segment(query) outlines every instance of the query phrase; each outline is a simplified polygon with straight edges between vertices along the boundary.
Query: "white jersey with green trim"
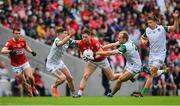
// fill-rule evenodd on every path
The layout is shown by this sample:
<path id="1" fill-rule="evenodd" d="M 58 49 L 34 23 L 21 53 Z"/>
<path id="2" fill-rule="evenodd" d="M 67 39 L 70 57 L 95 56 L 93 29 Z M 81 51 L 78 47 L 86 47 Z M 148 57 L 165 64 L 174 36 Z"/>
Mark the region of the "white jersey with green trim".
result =
<path id="1" fill-rule="evenodd" d="M 69 46 L 70 45 L 76 42 L 74 40 L 70 40 L 62 46 L 57 46 L 58 42 L 62 40 L 61 39 L 57 37 L 54 41 L 52 47 L 51 46 L 50 52 L 47 58 L 47 61 L 53 63 L 57 63 L 61 60 L 64 53 L 65 51 L 66 53 L 66 51 Z"/>
<path id="2" fill-rule="evenodd" d="M 129 40 L 124 44 L 120 44 L 118 48 L 119 53 L 124 55 L 124 56 L 126 60 L 126 65 L 133 65 L 139 67 L 141 67 L 141 63 L 142 65 L 139 53 L 137 48 L 135 44 L 135 43 L 130 40 Z"/>
<path id="3" fill-rule="evenodd" d="M 150 45 L 150 54 L 159 53 L 166 52 L 166 34 L 168 30 L 168 27 L 167 26 L 157 25 L 158 26 L 154 29 L 150 29 L 152 28 L 147 27 L 144 34 L 143 33 L 143 37 L 148 38 Z"/>

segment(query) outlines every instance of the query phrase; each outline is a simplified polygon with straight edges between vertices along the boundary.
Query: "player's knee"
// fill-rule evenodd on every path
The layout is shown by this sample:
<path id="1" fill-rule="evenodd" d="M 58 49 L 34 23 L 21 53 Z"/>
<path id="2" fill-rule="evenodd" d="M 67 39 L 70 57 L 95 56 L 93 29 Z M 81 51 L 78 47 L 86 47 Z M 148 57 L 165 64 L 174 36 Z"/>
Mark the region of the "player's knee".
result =
<path id="1" fill-rule="evenodd" d="M 66 77 L 63 77 L 59 80 L 65 81 L 66 79 Z"/>
<path id="2" fill-rule="evenodd" d="M 110 75 L 106 76 L 108 80 L 112 81 L 117 80 L 118 77 L 115 77 L 115 75 Z"/>
<path id="3" fill-rule="evenodd" d="M 117 83 L 119 83 L 123 82 L 123 80 L 120 76 L 117 80 Z"/>
<path id="4" fill-rule="evenodd" d="M 67 77 L 67 81 L 70 82 L 74 81 L 73 80 L 73 77 L 71 76 L 69 77 Z"/>
<path id="5" fill-rule="evenodd" d="M 27 81 L 21 77 L 20 78 L 20 83 L 23 84 Z"/>
<path id="6" fill-rule="evenodd" d="M 27 79 L 34 81 L 34 77 L 29 75 L 27 75 Z"/>
<path id="7" fill-rule="evenodd" d="M 151 74 L 154 78 L 157 74 L 157 72 L 158 68 L 156 67 L 150 67 Z"/>
<path id="8" fill-rule="evenodd" d="M 86 80 L 88 80 L 89 76 L 90 75 L 86 74 L 84 76 L 83 74 L 83 79 Z"/>
<path id="9" fill-rule="evenodd" d="M 116 79 L 113 77 L 108 77 L 107 76 L 108 80 L 113 81 Z"/>
<path id="10" fill-rule="evenodd" d="M 65 77 L 60 77 L 62 78 L 59 78 L 55 81 L 58 82 L 64 83 L 66 79 Z"/>

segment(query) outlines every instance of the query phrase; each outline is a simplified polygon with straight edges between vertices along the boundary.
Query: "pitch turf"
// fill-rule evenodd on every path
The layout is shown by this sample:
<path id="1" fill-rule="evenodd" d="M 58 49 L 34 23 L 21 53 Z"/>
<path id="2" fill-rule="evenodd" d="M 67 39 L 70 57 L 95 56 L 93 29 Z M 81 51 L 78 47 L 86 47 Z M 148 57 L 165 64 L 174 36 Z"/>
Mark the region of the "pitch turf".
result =
<path id="1" fill-rule="evenodd" d="M 163 105 L 170 106 L 180 106 L 180 96 L 173 97 L 171 96 L 162 97 L 158 96 L 154 97 L 145 97 L 141 98 L 129 97 L 122 96 L 124 97 L 115 97 L 111 98 L 101 97 L 86 97 L 88 96 L 80 98 L 62 97 L 36 97 L 32 98 L 26 97 L 1 97 L 0 100 L 0 105 L 14 105 L 18 106 L 31 105 L 39 105 L 43 106 L 46 105 L 51 106 L 55 105 L 68 106 L 72 105 L 81 106 L 98 105 L 106 105 L 110 106 L 115 105 L 120 106 L 118 105 L 128 106 L 132 106 L 130 105 L 136 106 L 140 106 L 138 105 L 145 106 L 165 106 Z"/>

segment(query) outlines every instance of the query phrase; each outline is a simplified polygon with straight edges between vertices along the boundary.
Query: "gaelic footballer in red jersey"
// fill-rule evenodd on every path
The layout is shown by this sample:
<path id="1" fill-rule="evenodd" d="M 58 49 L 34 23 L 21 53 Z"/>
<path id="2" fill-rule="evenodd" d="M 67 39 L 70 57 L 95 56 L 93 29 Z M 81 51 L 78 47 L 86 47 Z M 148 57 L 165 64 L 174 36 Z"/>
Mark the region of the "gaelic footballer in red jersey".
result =
<path id="1" fill-rule="evenodd" d="M 78 93 L 78 97 L 82 96 L 82 93 L 85 87 L 86 87 L 87 81 L 92 73 L 95 71 L 98 66 L 102 68 L 103 67 L 104 67 L 103 70 L 105 73 L 105 74 L 109 80 L 116 80 L 119 76 L 119 74 L 114 74 L 107 59 L 107 57 L 102 57 L 100 58 L 96 58 L 93 60 L 91 60 L 95 63 L 94 64 L 90 62 L 88 62 L 84 70 L 84 73 L 82 79 L 81 79 Z M 90 49 L 94 52 L 94 53 L 101 50 L 101 46 L 99 41 L 90 36 L 91 35 L 89 31 L 90 30 L 84 30 L 82 34 L 82 40 L 76 42 L 81 54 L 82 55 L 85 50 Z"/>
<path id="2" fill-rule="evenodd" d="M 85 50 L 90 49 L 95 53 L 96 52 L 101 48 L 101 45 L 99 41 L 93 38 L 92 38 L 88 41 L 81 40 L 77 42 L 80 52 L 83 53 Z M 96 62 L 99 62 L 107 58 L 106 57 L 105 55 L 104 57 L 96 58 L 92 61 Z M 90 41 L 92 43 L 87 43 Z M 85 38 L 86 40 L 86 36 L 84 36 Z"/>
<path id="3" fill-rule="evenodd" d="M 13 29 L 13 38 L 10 39 L 5 45 L 2 49 L 1 52 L 3 54 L 9 54 L 10 56 L 11 64 L 13 72 L 14 72 L 22 79 L 22 83 L 25 85 L 26 89 L 28 89 L 30 97 L 31 96 L 33 96 L 32 92 L 33 90 L 34 94 L 37 94 L 37 91 L 34 86 L 34 78 L 32 74 L 32 70 L 28 61 L 27 57 L 26 57 L 24 49 L 28 52 L 32 54 L 34 56 L 36 56 L 36 53 L 33 51 L 32 50 L 28 45 L 25 39 L 20 36 L 20 29 Z M 30 82 L 32 84 L 30 85 L 26 82 L 25 75 Z"/>
<path id="4" fill-rule="evenodd" d="M 14 38 L 12 38 L 6 43 L 5 47 L 9 49 L 10 50 L 11 50 L 10 54 L 11 64 L 12 66 L 17 67 L 27 62 L 28 61 L 24 51 L 24 49 L 26 46 L 26 42 L 24 38 L 19 38 L 19 40 L 17 41 L 14 40 Z"/>

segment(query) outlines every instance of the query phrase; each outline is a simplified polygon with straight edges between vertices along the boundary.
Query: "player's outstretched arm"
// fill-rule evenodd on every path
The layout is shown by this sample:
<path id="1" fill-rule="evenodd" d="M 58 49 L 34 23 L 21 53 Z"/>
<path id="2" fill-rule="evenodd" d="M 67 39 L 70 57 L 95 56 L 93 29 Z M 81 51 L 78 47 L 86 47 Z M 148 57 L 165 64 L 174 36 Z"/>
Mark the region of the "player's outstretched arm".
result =
<path id="1" fill-rule="evenodd" d="M 103 49 L 107 49 L 115 47 L 119 45 L 119 44 L 118 40 L 117 42 L 108 44 L 101 47 Z"/>
<path id="2" fill-rule="evenodd" d="M 179 26 L 179 11 L 177 9 L 173 14 L 174 20 L 174 24 L 172 26 L 168 26 L 169 30 L 169 31 L 173 31 L 178 30 Z"/>
<path id="3" fill-rule="evenodd" d="M 36 52 L 33 51 L 27 43 L 26 44 L 25 50 L 30 53 L 34 56 L 36 56 Z"/>
<path id="4" fill-rule="evenodd" d="M 114 49 L 116 50 L 106 51 L 100 51 L 96 52 L 96 56 L 100 55 L 101 56 L 108 56 L 118 54 L 118 49 Z"/>
<path id="5" fill-rule="evenodd" d="M 13 50 L 10 50 L 6 47 L 3 47 L 1 51 L 2 54 L 8 54 Z"/>
<path id="6" fill-rule="evenodd" d="M 63 40 L 58 42 L 56 45 L 58 46 L 62 46 L 72 37 L 73 33 L 72 31 L 67 32 L 66 30 L 65 32 L 66 36 Z"/>

